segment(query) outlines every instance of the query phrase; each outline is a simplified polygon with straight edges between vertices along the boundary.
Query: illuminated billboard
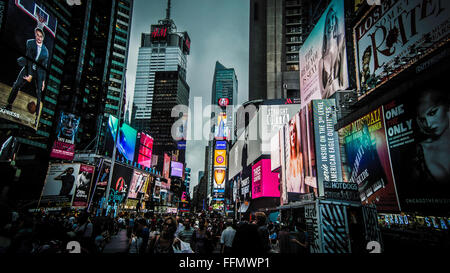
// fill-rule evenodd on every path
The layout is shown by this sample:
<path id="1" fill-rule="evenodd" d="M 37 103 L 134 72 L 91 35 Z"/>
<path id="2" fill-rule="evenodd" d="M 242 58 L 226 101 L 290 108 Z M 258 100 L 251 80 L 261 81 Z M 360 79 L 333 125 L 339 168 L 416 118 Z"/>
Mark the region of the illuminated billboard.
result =
<path id="1" fill-rule="evenodd" d="M 79 178 L 80 172 L 80 163 L 68 164 L 50 163 L 44 186 L 42 191 L 41 198 L 39 202 L 39 207 L 70 207 L 72 202 L 73 196 L 75 191 L 77 178 Z"/>
<path id="2" fill-rule="evenodd" d="M 227 117 L 225 113 L 220 113 L 217 119 L 217 123 L 215 127 L 215 138 L 218 140 L 224 140 L 228 138 L 229 137 L 229 133 L 228 131 L 229 129 L 227 125 Z"/>
<path id="3" fill-rule="evenodd" d="M 214 153 L 215 155 L 214 160 L 214 167 L 225 167 L 227 166 L 226 157 L 226 150 L 215 150 Z"/>
<path id="4" fill-rule="evenodd" d="M 364 204 L 373 203 L 377 205 L 377 210 L 386 211 L 399 211 L 399 206 L 391 168 L 389 154 L 386 137 L 384 114 L 381 106 L 339 130 L 339 134 L 341 149 L 343 156 L 341 157 L 342 163 L 344 181 L 352 182 L 358 184 L 361 200 Z"/>
<path id="5" fill-rule="evenodd" d="M 306 106 L 312 99 L 324 99 L 328 98 L 338 90 L 344 90 L 349 87 L 348 78 L 346 45 L 345 32 L 345 21 L 344 0 L 333 0 L 329 5 L 315 25 L 307 39 L 301 47 L 299 52 L 301 107 Z"/>
<path id="6" fill-rule="evenodd" d="M 279 184 L 279 174 L 271 172 L 270 167 L 270 159 L 262 159 L 257 163 L 252 166 L 252 199 L 263 197 L 280 197 Z"/>
<path id="7" fill-rule="evenodd" d="M 74 156 L 75 146 L 75 139 L 79 126 L 80 118 L 72 114 L 61 112 L 57 130 L 57 134 L 56 139 L 53 145 L 50 156 L 54 158 L 58 158 L 68 160 L 73 160 Z"/>
<path id="8" fill-rule="evenodd" d="M 355 44 L 356 72 L 357 87 L 362 96 L 369 93 L 382 84 L 421 59 L 428 55 L 436 49 L 448 42 L 450 31 L 448 27 L 448 18 L 450 18 L 450 1 L 434 1 L 411 0 L 407 1 L 384 1 L 383 5 L 374 5 L 354 27 L 353 31 Z"/>
<path id="9" fill-rule="evenodd" d="M 136 145 L 137 131 L 128 125 L 123 123 L 119 131 L 118 139 L 117 144 L 117 149 L 118 153 L 126 159 L 133 162 L 134 160 L 135 147 Z M 108 121 L 108 127 L 106 141 L 106 156 L 112 156 L 113 149 L 118 125 L 118 119 L 110 114 Z"/>
<path id="10" fill-rule="evenodd" d="M 214 169 L 214 189 L 224 189 L 225 187 L 226 169 Z"/>
<path id="11" fill-rule="evenodd" d="M 435 82 L 426 82 L 409 90 L 408 94 L 400 96 L 384 105 L 384 116 L 386 124 L 386 134 L 390 152 L 390 157 L 398 195 L 402 211 L 415 211 L 425 213 L 447 213 L 450 209 L 450 173 L 442 170 L 450 168 L 449 156 L 450 152 L 449 99 L 448 91 L 444 84 L 445 78 Z"/>
<path id="12" fill-rule="evenodd" d="M 170 164 L 171 160 L 170 156 L 166 153 L 164 153 L 164 159 L 163 172 L 162 176 L 167 179 L 169 178 L 170 174 Z"/>
<path id="13" fill-rule="evenodd" d="M 174 161 L 172 161 L 171 164 L 171 176 L 174 177 L 180 177 L 180 179 L 183 175 L 183 171 L 184 167 L 183 163 Z"/>
<path id="14" fill-rule="evenodd" d="M 48 72 L 52 57 L 54 42 L 57 26 L 57 19 L 46 7 L 39 2 L 31 0 L 9 0 L 1 37 L 0 49 L 2 67 L 4 68 L 0 74 L 0 118 L 4 119 L 24 125 L 36 130 L 42 110 L 42 102 L 46 88 L 48 84 Z"/>
<path id="15" fill-rule="evenodd" d="M 133 176 L 131 181 L 130 190 L 129 188 L 128 198 L 135 199 L 137 199 L 139 193 L 145 193 L 144 190 L 149 175 L 148 174 L 141 171 L 135 169 L 133 172 Z"/>
<path id="16" fill-rule="evenodd" d="M 133 169 L 129 167 L 116 163 L 113 170 L 111 182 L 110 194 L 109 199 L 109 203 L 118 205 L 124 203 L 127 197 L 128 193 L 130 189 L 131 181 L 133 177 Z"/>
<path id="17" fill-rule="evenodd" d="M 85 208 L 88 206 L 90 193 L 91 189 L 91 184 L 92 184 L 95 167 L 83 164 L 81 163 L 79 173 L 76 179 L 76 187 L 72 203 L 72 207 L 77 208 Z"/>
<path id="18" fill-rule="evenodd" d="M 136 153 L 137 157 L 137 158 L 136 162 L 141 165 L 148 168 L 151 168 L 152 156 L 153 142 L 153 138 L 147 134 L 141 132 L 137 134 L 138 144 L 138 152 Z"/>

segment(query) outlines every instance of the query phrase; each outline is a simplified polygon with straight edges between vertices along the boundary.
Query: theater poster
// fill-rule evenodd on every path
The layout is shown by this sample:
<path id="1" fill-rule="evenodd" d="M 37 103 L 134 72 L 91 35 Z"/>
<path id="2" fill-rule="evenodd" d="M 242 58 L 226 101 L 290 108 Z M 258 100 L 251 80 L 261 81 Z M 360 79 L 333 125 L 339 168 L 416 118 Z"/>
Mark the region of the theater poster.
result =
<path id="1" fill-rule="evenodd" d="M 361 201 L 365 204 L 375 204 L 378 211 L 399 211 L 400 209 L 398 201 L 391 168 L 386 137 L 383 110 L 381 106 L 343 128 L 339 130 L 339 135 L 341 148 L 343 173 L 344 181 L 349 182 L 357 183 Z"/>
<path id="2" fill-rule="evenodd" d="M 72 203 L 72 207 L 79 208 L 84 208 L 88 206 L 88 202 L 90 193 L 93 176 L 96 167 L 88 165 L 81 164 L 79 174 L 76 181 L 76 188 Z"/>
<path id="3" fill-rule="evenodd" d="M 384 114 L 386 121 L 386 129 L 392 164 L 402 211 L 414 211 L 431 214 L 438 213 L 447 213 L 450 209 L 450 162 L 449 158 L 450 150 L 450 134 L 449 123 L 450 119 L 448 90 L 441 87 L 428 84 L 421 86 L 404 96 L 395 99 L 384 105 Z"/>

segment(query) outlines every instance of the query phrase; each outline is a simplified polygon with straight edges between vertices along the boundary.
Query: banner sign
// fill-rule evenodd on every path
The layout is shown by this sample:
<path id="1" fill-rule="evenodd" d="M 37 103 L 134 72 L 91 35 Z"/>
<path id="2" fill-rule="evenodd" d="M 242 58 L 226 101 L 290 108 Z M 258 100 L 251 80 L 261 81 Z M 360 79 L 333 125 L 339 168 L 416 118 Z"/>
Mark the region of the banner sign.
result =
<path id="1" fill-rule="evenodd" d="M 78 117 L 72 114 L 61 112 L 59 123 L 58 122 L 57 136 L 52 149 L 50 156 L 54 158 L 58 158 L 66 160 L 73 160 L 74 156 L 75 146 L 75 139 L 78 129 L 80 121 L 80 117 Z"/>
<path id="2" fill-rule="evenodd" d="M 358 188 L 358 184 L 356 183 L 344 182 L 335 182 L 325 181 L 323 182 L 324 190 L 324 197 L 327 199 L 350 201 L 361 202 L 361 200 L 359 196 Z"/>
<path id="3" fill-rule="evenodd" d="M 429 54 L 435 49 L 448 41 L 450 30 L 447 23 L 450 16 L 450 1 L 434 0 L 425 1 L 421 0 L 410 0 L 408 1 L 383 1 L 382 5 L 374 5 L 368 12 L 354 27 L 355 54 L 357 67 L 357 88 L 363 94 L 367 94 L 393 76 L 388 74 L 386 70 L 390 68 L 390 73 L 397 74 Z M 419 55 L 418 50 L 426 50 Z"/>
<path id="4" fill-rule="evenodd" d="M 76 188 L 75 193 L 72 204 L 72 207 L 80 208 L 84 208 L 88 206 L 89 197 L 90 193 L 93 176 L 96 167 L 83 164 L 81 164 L 79 174 L 77 178 L 76 184 Z"/>

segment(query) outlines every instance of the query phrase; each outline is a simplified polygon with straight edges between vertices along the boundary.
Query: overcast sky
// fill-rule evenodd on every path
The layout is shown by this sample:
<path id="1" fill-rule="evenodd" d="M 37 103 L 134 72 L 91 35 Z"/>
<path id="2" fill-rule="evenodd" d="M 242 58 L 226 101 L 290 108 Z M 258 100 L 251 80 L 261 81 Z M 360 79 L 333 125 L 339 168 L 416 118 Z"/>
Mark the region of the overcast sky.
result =
<path id="1" fill-rule="evenodd" d="M 187 64 L 187 82 L 190 87 L 190 105 L 191 113 L 199 109 L 194 109 L 194 97 L 203 97 L 203 106 L 210 104 L 212 88 L 213 74 L 216 61 L 218 61 L 228 68 L 234 68 L 238 79 L 238 99 L 236 103 L 240 104 L 248 100 L 248 71 L 249 49 L 249 0 L 171 0 L 171 17 L 174 21 L 179 32 L 187 31 L 191 39 L 191 49 Z M 167 0 L 134 0 L 130 43 L 127 68 L 127 102 L 132 106 L 136 73 L 138 51 L 140 46 L 141 32 L 149 33 L 151 24 L 157 24 L 158 20 L 166 18 Z M 198 171 L 204 171 L 204 154 L 207 141 L 188 141 L 187 145 L 186 158 L 187 167 L 191 169 L 191 196 L 193 187 L 198 183 Z M 193 131 L 188 125 L 188 133 Z"/>

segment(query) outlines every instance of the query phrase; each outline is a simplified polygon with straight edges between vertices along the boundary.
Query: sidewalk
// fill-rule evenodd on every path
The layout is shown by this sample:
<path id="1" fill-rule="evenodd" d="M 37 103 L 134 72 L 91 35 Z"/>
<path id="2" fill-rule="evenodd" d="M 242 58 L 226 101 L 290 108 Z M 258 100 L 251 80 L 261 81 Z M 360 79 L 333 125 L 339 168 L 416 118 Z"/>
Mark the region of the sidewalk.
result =
<path id="1" fill-rule="evenodd" d="M 105 247 L 103 251 L 103 254 L 105 254 L 126 253 L 128 248 L 128 244 L 129 240 L 127 236 L 127 232 L 126 229 L 121 229 L 118 233 L 117 235 L 112 236 L 111 240 L 110 241 Z"/>

